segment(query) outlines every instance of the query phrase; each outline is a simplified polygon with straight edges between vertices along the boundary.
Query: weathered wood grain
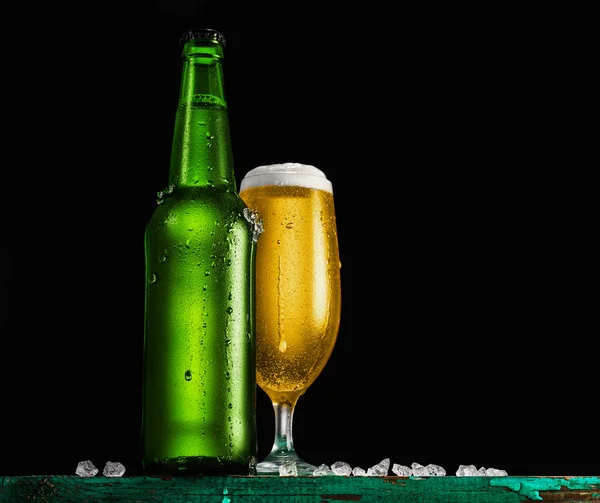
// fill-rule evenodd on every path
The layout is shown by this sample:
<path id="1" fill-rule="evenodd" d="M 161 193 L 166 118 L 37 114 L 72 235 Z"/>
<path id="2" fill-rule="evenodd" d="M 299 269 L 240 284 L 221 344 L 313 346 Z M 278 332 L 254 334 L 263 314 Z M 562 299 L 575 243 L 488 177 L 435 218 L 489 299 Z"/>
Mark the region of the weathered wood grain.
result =
<path id="1" fill-rule="evenodd" d="M 83 478 L 75 476 L 21 476 L 17 477 L 0 477 L 0 503 L 54 503 L 96 503 L 119 502 L 144 503 L 189 503 L 193 502 L 222 503 L 329 503 L 358 501 L 362 503 L 378 502 L 413 503 L 510 503 L 528 501 L 544 501 L 577 503 L 600 502 L 600 477 L 414 477 L 351 477 L 339 476 L 317 477 L 235 477 L 200 476 L 196 477 L 135 477 L 109 478 L 102 476 Z"/>

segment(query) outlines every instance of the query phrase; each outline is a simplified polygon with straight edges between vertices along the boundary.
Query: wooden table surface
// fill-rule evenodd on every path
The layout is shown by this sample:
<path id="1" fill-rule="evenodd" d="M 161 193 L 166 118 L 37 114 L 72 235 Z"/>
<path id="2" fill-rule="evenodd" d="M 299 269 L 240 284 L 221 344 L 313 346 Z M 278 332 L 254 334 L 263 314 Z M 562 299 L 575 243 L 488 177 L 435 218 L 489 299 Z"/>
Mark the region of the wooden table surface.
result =
<path id="1" fill-rule="evenodd" d="M 233 476 L 161 477 L 135 476 L 116 478 L 97 476 L 90 478 L 63 475 L 51 476 L 0 476 L 0 503 L 51 502 L 96 503 L 100 502 L 167 503 L 211 502 L 218 503 L 328 503 L 333 502 L 458 503 L 501 503 L 531 501 L 547 501 L 567 503 L 600 502 L 600 476 L 468 477 L 447 476 L 429 477 L 399 477 L 395 476 L 375 477 L 333 476 L 319 477 Z"/>

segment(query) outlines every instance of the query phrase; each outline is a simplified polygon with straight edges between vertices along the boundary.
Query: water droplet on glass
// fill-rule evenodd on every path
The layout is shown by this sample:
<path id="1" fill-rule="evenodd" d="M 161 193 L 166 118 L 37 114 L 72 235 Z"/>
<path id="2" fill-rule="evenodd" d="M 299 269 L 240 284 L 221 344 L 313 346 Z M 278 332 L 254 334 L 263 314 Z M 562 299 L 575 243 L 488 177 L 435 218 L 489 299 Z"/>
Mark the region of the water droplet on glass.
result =
<path id="1" fill-rule="evenodd" d="M 288 229 L 292 229 L 294 227 L 294 223 L 292 222 L 288 222 L 290 223 L 287 223 L 285 227 Z"/>
<path id="2" fill-rule="evenodd" d="M 207 285 L 205 285 L 207 284 L 203 285 L 203 291 L 207 291 Z"/>
<path id="3" fill-rule="evenodd" d="M 205 277 L 208 277 L 210 275 L 210 271 L 205 271 Z"/>
<path id="4" fill-rule="evenodd" d="M 191 244 L 191 239 L 187 239 L 185 244 L 186 248 L 190 248 Z"/>
<path id="5" fill-rule="evenodd" d="M 228 314 L 232 314 L 233 310 L 232 307 L 228 306 L 230 307 L 227 307 L 226 311 Z"/>
<path id="6" fill-rule="evenodd" d="M 186 370 L 185 375 L 185 380 L 187 381 L 191 381 L 192 377 L 192 374 L 190 370 Z"/>
<path id="7" fill-rule="evenodd" d="M 156 274 L 153 273 L 148 279 L 148 281 L 150 284 L 154 284 L 156 282 L 157 278 Z"/>
<path id="8" fill-rule="evenodd" d="M 232 403 L 229 403 L 228 406 L 229 409 L 232 409 L 233 407 Z"/>

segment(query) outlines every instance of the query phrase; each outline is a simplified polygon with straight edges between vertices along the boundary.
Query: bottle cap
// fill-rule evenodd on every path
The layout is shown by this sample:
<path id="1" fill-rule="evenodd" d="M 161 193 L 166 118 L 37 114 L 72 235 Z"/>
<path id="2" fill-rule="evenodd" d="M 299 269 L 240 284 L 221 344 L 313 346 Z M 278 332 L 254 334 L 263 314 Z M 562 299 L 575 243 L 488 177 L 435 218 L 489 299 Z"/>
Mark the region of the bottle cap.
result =
<path id="1" fill-rule="evenodd" d="M 200 39 L 198 38 L 213 40 L 219 43 L 225 47 L 226 43 L 225 38 L 223 34 L 216 30 L 212 29 L 202 28 L 204 29 L 191 29 L 186 31 L 181 35 L 180 40 L 180 44 L 184 44 L 194 39 Z"/>

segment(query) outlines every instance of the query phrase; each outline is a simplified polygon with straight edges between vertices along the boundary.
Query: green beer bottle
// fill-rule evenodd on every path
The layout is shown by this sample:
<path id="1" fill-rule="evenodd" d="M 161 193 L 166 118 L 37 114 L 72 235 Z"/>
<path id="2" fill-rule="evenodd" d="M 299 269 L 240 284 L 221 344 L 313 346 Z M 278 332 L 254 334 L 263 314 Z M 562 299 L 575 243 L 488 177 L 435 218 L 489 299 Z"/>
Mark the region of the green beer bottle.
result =
<path id="1" fill-rule="evenodd" d="M 256 214 L 250 211 L 239 196 L 235 181 L 227 106 L 224 96 L 223 70 L 224 36 L 216 30 L 203 29 L 186 32 L 182 37 L 182 73 L 179 102 L 176 112 L 168 185 L 158 196 L 157 205 L 147 225 L 145 235 L 145 267 L 146 273 L 142 426 L 141 431 L 142 463 L 145 472 L 159 474 L 255 474 L 257 450 L 256 428 L 255 323 L 255 245 L 262 228 Z"/>

